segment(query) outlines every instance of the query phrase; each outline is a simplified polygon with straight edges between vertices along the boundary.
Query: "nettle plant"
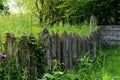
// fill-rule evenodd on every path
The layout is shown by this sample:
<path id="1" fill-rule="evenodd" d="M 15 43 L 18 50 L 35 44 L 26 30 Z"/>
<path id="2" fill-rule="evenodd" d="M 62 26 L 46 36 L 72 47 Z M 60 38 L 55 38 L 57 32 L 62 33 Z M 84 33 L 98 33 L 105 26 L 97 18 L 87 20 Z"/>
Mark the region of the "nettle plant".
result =
<path id="1" fill-rule="evenodd" d="M 45 73 L 42 78 L 43 79 L 38 79 L 41 80 L 63 80 L 64 79 L 64 75 L 63 77 L 64 73 L 61 68 L 59 61 L 56 59 L 53 60 L 54 65 L 53 69 L 49 72 L 51 73 Z"/>
<path id="2" fill-rule="evenodd" d="M 40 76 L 40 77 L 47 71 L 47 67 L 45 66 L 47 66 L 45 56 L 46 51 L 45 50 L 40 42 L 41 41 L 36 40 L 33 36 L 32 39 L 31 39 L 28 41 L 29 45 L 31 48 L 31 54 L 32 52 L 31 56 L 34 57 L 35 61 L 36 60 L 35 64 L 37 67 L 37 72 L 36 70 L 37 74 L 34 76 L 38 77 Z M 34 65 L 33 67 L 35 67 Z"/>

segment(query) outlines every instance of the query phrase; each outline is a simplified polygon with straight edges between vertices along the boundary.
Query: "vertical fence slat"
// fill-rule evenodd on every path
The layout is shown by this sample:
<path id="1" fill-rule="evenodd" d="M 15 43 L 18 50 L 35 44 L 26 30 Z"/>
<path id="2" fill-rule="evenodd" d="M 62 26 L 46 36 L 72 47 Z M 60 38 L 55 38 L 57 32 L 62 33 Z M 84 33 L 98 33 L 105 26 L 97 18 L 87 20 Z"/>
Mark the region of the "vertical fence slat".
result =
<path id="1" fill-rule="evenodd" d="M 72 53 L 72 45 L 73 47 L 72 42 L 72 33 L 68 35 L 68 46 L 67 44 L 68 48 L 68 68 L 71 68 L 72 66 L 72 56 L 73 58 Z"/>
<path id="2" fill-rule="evenodd" d="M 11 51 L 13 51 L 12 47 L 13 49 L 12 44 L 12 35 L 10 33 L 6 33 L 6 35 L 5 46 L 5 50 L 7 51 L 5 51 L 8 55 L 14 53 Z"/>
<path id="3" fill-rule="evenodd" d="M 34 34 L 30 34 L 29 39 L 27 39 L 31 42 L 29 44 L 30 58 L 30 75 L 31 77 L 29 78 L 34 79 L 33 75 L 34 76 L 37 75 L 36 69 L 37 70 L 38 70 L 37 63 L 38 60 L 37 59 L 33 54 L 33 52 L 36 46 L 36 44 L 32 44 L 36 42 L 36 38 L 32 35 Z"/>
<path id="4" fill-rule="evenodd" d="M 66 68 L 70 67 L 69 66 L 68 61 L 68 57 L 69 51 L 68 53 L 69 43 L 68 39 L 69 41 L 67 33 L 65 30 L 64 32 L 61 36 L 62 42 L 62 48 L 63 46 L 62 52 L 62 56 L 64 57 L 61 57 L 61 61 L 63 58 L 63 63 L 64 63 Z"/>
<path id="5" fill-rule="evenodd" d="M 51 47 L 52 43 L 51 40 L 51 36 L 50 34 L 48 39 L 47 37 L 46 44 L 47 44 L 46 47 L 46 57 L 48 65 L 50 68 L 51 69 L 53 64 L 52 61 L 52 54 L 51 49 L 52 51 L 52 45 Z"/>
<path id="6" fill-rule="evenodd" d="M 56 52 L 58 61 L 61 62 L 61 44 L 60 37 L 58 33 L 56 33 Z"/>
<path id="7" fill-rule="evenodd" d="M 72 43 L 71 47 L 72 53 L 71 54 L 72 58 L 71 56 L 72 60 L 72 65 L 74 65 L 75 61 L 75 60 L 77 57 L 77 48 L 76 50 L 77 46 L 77 45 L 76 41 L 77 43 L 77 38 L 75 34 L 76 33 L 72 33 Z"/>

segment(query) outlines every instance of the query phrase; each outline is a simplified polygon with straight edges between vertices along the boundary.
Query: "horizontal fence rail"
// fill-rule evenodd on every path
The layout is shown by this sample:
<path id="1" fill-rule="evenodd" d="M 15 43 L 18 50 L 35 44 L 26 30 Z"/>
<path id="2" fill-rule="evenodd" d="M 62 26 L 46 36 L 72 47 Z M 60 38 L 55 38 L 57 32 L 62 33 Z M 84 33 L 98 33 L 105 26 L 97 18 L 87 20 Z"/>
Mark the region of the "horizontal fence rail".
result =
<path id="1" fill-rule="evenodd" d="M 114 45 L 120 45 L 120 25 L 104 25 L 99 27 L 101 27 L 101 31 L 100 29 L 101 33 L 100 31 L 101 36 L 101 40 L 104 46 L 105 44 L 106 46 L 111 45 L 111 46 Z"/>

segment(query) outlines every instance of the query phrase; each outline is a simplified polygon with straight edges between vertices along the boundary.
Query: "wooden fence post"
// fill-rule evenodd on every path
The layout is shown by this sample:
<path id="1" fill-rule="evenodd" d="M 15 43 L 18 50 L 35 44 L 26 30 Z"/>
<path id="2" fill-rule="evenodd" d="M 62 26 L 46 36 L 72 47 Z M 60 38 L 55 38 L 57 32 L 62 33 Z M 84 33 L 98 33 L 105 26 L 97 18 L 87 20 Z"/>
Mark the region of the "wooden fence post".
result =
<path id="1" fill-rule="evenodd" d="M 78 54 L 77 49 L 77 37 L 75 33 L 72 33 L 72 46 L 71 44 L 72 56 L 71 54 L 72 58 L 72 65 L 76 64 L 75 63 L 75 59 L 77 58 L 77 52 Z"/>
<path id="2" fill-rule="evenodd" d="M 56 33 L 56 52 L 58 61 L 61 62 L 61 44 L 60 37 L 58 33 Z"/>
<path id="3" fill-rule="evenodd" d="M 6 36 L 5 36 L 5 53 L 7 53 L 9 55 L 9 52 L 12 52 L 11 47 L 12 45 L 10 41 L 11 41 L 11 34 L 10 33 L 6 33 Z M 10 46 L 10 47 L 9 46 Z M 10 49 L 9 48 L 10 48 Z"/>
<path id="4" fill-rule="evenodd" d="M 54 32 L 52 30 L 51 35 L 51 56 L 52 66 L 50 67 L 54 67 L 55 64 L 54 64 L 53 60 L 57 59 L 56 46 L 56 36 Z"/>
<path id="5" fill-rule="evenodd" d="M 62 59 L 61 59 L 63 63 L 64 63 L 66 68 L 68 69 L 69 66 L 68 61 L 68 53 L 69 55 L 68 51 L 68 47 L 69 45 L 68 40 L 68 36 L 66 31 L 65 30 L 61 36 L 62 45 L 63 49 L 62 47 L 62 52 L 61 56 L 62 54 Z"/>
<path id="6" fill-rule="evenodd" d="M 28 40 L 26 35 L 24 33 L 20 39 L 19 45 L 18 48 L 18 56 L 20 67 L 24 69 L 25 70 L 29 70 L 30 64 L 30 55 L 28 41 L 26 40 Z M 28 71 L 26 74 L 29 73 Z"/>
<path id="7" fill-rule="evenodd" d="M 38 68 L 37 65 L 37 61 L 38 61 L 34 55 L 33 52 L 36 46 L 36 38 L 32 35 L 34 34 L 30 34 L 29 38 L 28 39 L 29 41 L 28 45 L 29 45 L 30 59 L 30 67 L 29 71 L 30 77 L 29 79 L 34 79 L 36 74 L 37 75 L 38 75 L 37 72 Z M 35 44 L 34 45 L 34 43 L 35 43 Z"/>
<path id="8" fill-rule="evenodd" d="M 45 57 L 47 61 L 47 63 L 50 69 L 52 68 L 52 50 L 51 52 L 52 48 L 52 45 L 51 47 L 52 43 L 52 36 L 45 27 L 44 29 L 43 27 L 43 29 L 39 35 L 39 40 L 43 47 L 45 48 L 46 52 L 46 56 Z"/>
<path id="9" fill-rule="evenodd" d="M 68 42 L 67 43 L 69 44 L 65 45 L 68 47 L 68 68 L 71 68 L 72 66 L 72 58 L 73 60 L 72 56 L 73 58 L 72 53 L 72 45 L 73 47 L 72 42 L 72 33 L 68 35 Z"/>

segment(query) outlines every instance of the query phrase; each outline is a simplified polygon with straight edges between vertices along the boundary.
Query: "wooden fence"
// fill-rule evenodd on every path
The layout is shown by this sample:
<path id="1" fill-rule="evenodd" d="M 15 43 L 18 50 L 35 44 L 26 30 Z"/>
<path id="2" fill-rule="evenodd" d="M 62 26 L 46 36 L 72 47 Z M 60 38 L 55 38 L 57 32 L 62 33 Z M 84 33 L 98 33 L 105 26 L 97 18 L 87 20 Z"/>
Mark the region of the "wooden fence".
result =
<path id="1" fill-rule="evenodd" d="M 101 40 L 103 45 L 109 46 L 116 45 L 120 45 L 120 25 L 103 25 L 103 27 L 102 25 L 100 29 L 101 29 L 100 35 L 101 33 Z"/>
<path id="2" fill-rule="evenodd" d="M 90 52 L 92 57 L 96 57 L 97 56 L 96 54 L 96 50 L 100 48 L 100 33 L 99 29 L 95 30 L 96 31 L 91 32 L 91 34 L 87 36 L 81 36 L 77 34 L 73 33 L 68 34 L 65 30 L 60 36 L 58 33 L 50 32 L 48 32 L 47 29 L 44 28 L 42 32 L 40 34 L 39 38 L 40 40 L 43 44 L 46 50 L 46 57 L 48 65 L 52 68 L 54 64 L 53 61 L 53 59 L 57 59 L 59 62 L 64 64 L 66 68 L 70 68 L 74 65 L 75 61 L 75 60 L 78 56 L 82 56 L 84 54 L 88 52 Z"/>
<path id="3" fill-rule="evenodd" d="M 55 59 L 68 69 L 69 68 L 71 68 L 75 63 L 76 58 L 81 56 L 87 53 L 89 53 L 92 58 L 96 58 L 97 56 L 96 50 L 101 48 L 101 43 L 105 44 L 106 45 L 120 45 L 120 26 L 118 25 L 114 26 L 102 26 L 96 30 L 92 32 L 87 36 L 83 36 L 73 33 L 69 33 L 69 34 L 65 31 L 60 35 L 57 33 L 52 32 L 54 31 L 49 32 L 45 27 L 41 32 L 40 31 L 39 38 L 36 39 L 32 34 L 30 36 L 26 36 L 24 33 L 19 39 L 14 36 L 14 34 L 6 33 L 6 36 L 4 42 L 6 43 L 3 45 L 5 46 L 1 45 L 0 50 L 5 52 L 8 56 L 7 58 L 10 60 L 12 60 L 14 59 L 16 63 L 16 67 L 19 69 L 21 67 L 24 69 L 28 68 L 27 69 L 29 74 L 33 75 L 33 76 L 37 74 L 36 71 L 37 71 L 36 58 L 33 56 L 32 56 L 34 44 L 28 43 L 32 41 L 33 42 L 36 40 L 38 40 L 42 45 L 46 51 L 45 59 L 46 59 L 48 66 L 52 69 L 54 65 L 54 64 L 53 60 Z M 3 47 L 5 48 L 2 48 Z"/>
<path id="4" fill-rule="evenodd" d="M 92 32 L 91 33 L 90 35 L 86 36 L 81 36 L 77 34 L 73 33 L 68 34 L 65 30 L 60 36 L 58 33 L 50 32 L 45 28 L 44 28 L 39 35 L 38 41 L 40 41 L 40 42 L 45 49 L 46 51 L 46 55 L 45 57 L 47 61 L 48 66 L 51 68 L 55 65 L 54 64 L 53 60 L 55 59 L 59 60 L 57 61 L 61 63 L 67 68 L 71 68 L 75 63 L 75 60 L 76 58 L 81 56 L 88 52 L 90 53 L 91 57 L 95 58 L 97 57 L 96 50 L 100 48 L 100 30 L 98 29 Z M 35 37 L 31 35 L 28 37 L 24 34 L 20 37 L 22 38 L 17 39 L 13 34 L 7 33 L 6 35 L 5 42 L 4 46 L 5 46 L 4 52 L 8 55 L 8 58 L 12 55 L 16 62 L 16 64 L 17 68 L 18 68 L 22 66 L 24 68 L 28 68 L 28 69 L 32 75 L 35 75 L 36 69 L 36 61 L 34 57 L 32 55 L 33 45 L 31 45 L 30 46 L 29 41 L 35 40 Z"/>

